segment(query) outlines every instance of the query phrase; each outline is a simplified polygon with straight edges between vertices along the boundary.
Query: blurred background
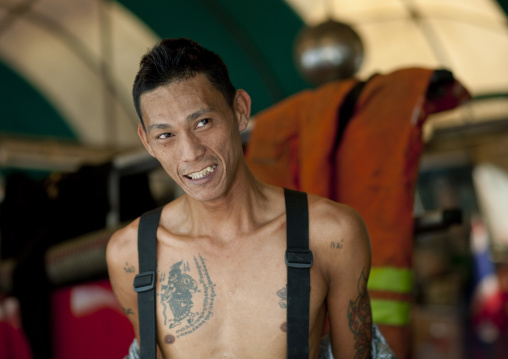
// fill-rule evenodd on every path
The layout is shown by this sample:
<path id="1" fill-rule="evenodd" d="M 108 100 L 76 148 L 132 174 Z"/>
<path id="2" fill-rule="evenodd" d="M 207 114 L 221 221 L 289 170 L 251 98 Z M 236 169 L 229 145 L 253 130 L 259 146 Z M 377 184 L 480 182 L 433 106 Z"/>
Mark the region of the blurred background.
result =
<path id="1" fill-rule="evenodd" d="M 136 133 L 138 121 L 131 99 L 131 87 L 142 55 L 162 37 L 188 37 L 220 54 L 229 68 L 234 86 L 245 89 L 253 99 L 253 125 L 257 114 L 306 89 L 316 89 L 333 81 L 368 80 L 375 74 L 385 74 L 405 68 L 447 69 L 471 96 L 451 109 L 428 115 L 421 130 L 422 152 L 418 159 L 418 176 L 414 184 L 411 302 L 409 326 L 412 332 L 409 358 L 502 358 L 508 347 L 508 125 L 508 0 L 190 0 L 186 1 L 80 0 L 0 0 L 0 285 L 0 357 L 11 358 L 100 358 L 93 349 L 102 348 L 106 359 L 125 356 L 133 334 L 109 287 L 103 251 L 112 231 L 147 210 L 171 200 L 182 193 L 144 151 Z"/>

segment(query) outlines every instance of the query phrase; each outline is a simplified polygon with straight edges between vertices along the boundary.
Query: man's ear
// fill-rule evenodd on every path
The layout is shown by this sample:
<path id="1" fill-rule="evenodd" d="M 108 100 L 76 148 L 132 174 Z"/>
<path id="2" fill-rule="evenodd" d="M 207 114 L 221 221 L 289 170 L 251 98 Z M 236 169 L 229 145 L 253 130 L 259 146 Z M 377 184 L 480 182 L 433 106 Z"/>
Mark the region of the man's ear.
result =
<path id="1" fill-rule="evenodd" d="M 145 148 L 149 153 L 151 156 L 155 157 L 150 145 L 148 142 L 147 136 L 146 132 L 141 123 L 139 123 L 138 126 L 138 135 L 140 138 Z"/>
<path id="2" fill-rule="evenodd" d="M 251 110 L 251 99 L 247 92 L 242 89 L 238 89 L 235 95 L 234 105 L 234 109 L 238 123 L 238 127 L 240 132 L 246 129 L 249 121 Z"/>

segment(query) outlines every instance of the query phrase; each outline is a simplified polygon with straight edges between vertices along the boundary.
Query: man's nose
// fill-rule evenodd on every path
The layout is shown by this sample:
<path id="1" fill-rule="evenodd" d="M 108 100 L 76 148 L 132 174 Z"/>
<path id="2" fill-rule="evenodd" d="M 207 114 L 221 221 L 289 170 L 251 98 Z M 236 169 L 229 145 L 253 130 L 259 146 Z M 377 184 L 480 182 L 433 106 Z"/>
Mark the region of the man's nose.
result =
<path id="1" fill-rule="evenodd" d="M 205 152 L 205 146 L 201 143 L 200 139 L 192 134 L 181 135 L 182 157 L 183 162 L 191 162 L 195 161 L 201 157 Z"/>

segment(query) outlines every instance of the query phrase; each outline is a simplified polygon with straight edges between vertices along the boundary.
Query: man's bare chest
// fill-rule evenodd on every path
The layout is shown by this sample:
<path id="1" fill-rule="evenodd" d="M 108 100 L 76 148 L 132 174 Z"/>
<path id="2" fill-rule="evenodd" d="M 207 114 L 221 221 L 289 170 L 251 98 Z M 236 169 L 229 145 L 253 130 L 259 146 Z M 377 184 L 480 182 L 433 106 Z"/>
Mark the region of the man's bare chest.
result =
<path id="1" fill-rule="evenodd" d="M 189 249 L 170 254 L 163 249 L 159 253 L 156 296 L 158 339 L 162 351 L 169 354 L 192 349 L 194 354 L 201 348 L 211 351 L 225 351 L 233 343 L 245 353 L 250 351 L 252 345 L 262 343 L 272 343 L 265 348 L 272 353 L 285 350 L 285 331 L 287 294 L 286 287 L 286 269 L 284 261 L 285 241 L 273 237 L 270 247 L 248 248 L 227 249 L 223 251 L 209 250 L 206 246 Z"/>

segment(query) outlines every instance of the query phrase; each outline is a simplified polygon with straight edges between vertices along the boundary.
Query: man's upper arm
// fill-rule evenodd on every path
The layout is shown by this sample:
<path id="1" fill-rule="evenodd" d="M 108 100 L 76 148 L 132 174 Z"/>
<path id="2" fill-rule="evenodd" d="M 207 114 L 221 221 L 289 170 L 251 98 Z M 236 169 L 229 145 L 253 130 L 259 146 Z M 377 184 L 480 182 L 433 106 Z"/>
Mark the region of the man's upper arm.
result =
<path id="1" fill-rule="evenodd" d="M 139 341 L 138 328 L 138 318 L 137 297 L 136 293 L 133 289 L 133 281 L 135 276 L 139 271 L 137 260 L 137 253 L 132 246 L 128 238 L 130 230 L 123 229 L 115 233 L 111 238 L 107 246 L 106 255 L 110 282 L 116 297 L 125 314 L 132 324 L 137 338 Z"/>
<path id="2" fill-rule="evenodd" d="M 111 238 L 107 246 L 106 255 L 110 282 L 116 297 L 123 310 L 133 327 L 137 341 L 140 343 L 138 310 L 137 301 L 137 294 L 133 288 L 133 282 L 135 277 L 139 272 L 137 246 L 137 230 L 136 221 L 128 227 L 116 232 Z M 158 346 L 157 345 L 157 358 L 163 358 Z"/>
<path id="3" fill-rule="evenodd" d="M 369 237 L 363 221 L 356 211 L 348 207 L 341 206 L 335 214 L 339 219 L 334 223 L 329 224 L 332 228 L 328 231 L 327 242 L 322 245 L 328 245 L 328 251 L 326 255 L 329 283 L 327 298 L 327 305 L 330 324 L 330 336 L 332 343 L 332 350 L 336 359 L 345 358 L 370 358 L 372 331 L 372 319 L 369 296 L 367 290 L 367 282 L 371 265 L 371 250 Z"/>

